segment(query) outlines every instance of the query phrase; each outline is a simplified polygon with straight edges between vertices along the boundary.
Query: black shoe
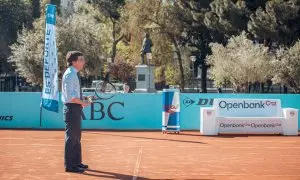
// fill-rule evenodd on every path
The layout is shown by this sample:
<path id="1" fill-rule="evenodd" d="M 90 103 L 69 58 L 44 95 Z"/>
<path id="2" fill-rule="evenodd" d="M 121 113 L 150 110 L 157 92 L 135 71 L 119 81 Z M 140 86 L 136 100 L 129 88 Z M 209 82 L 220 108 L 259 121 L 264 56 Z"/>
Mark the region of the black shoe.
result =
<path id="1" fill-rule="evenodd" d="M 71 168 L 67 168 L 66 167 L 65 172 L 69 172 L 80 173 L 84 172 L 84 169 L 79 167 L 73 167 Z"/>
<path id="2" fill-rule="evenodd" d="M 88 167 L 88 165 L 82 164 L 82 163 L 77 166 L 77 167 L 85 169 L 89 168 Z"/>

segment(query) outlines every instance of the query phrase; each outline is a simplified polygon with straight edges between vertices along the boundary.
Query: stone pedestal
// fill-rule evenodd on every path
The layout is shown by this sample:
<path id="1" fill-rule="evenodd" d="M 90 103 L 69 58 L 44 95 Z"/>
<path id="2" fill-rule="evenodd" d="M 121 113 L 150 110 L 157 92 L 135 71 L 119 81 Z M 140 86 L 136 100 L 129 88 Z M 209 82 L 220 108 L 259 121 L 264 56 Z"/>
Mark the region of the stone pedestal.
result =
<path id="1" fill-rule="evenodd" d="M 140 93 L 151 92 L 156 92 L 155 86 L 154 83 L 154 75 L 155 67 L 152 65 L 137 65 L 136 68 L 136 88 L 134 92 Z"/>

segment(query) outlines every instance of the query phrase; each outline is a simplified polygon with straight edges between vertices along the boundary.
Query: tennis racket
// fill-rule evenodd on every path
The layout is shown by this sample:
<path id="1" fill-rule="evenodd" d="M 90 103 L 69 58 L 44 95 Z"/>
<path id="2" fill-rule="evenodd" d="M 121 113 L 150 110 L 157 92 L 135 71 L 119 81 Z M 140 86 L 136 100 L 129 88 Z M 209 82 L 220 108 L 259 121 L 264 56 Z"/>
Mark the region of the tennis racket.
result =
<path id="1" fill-rule="evenodd" d="M 116 90 L 115 86 L 111 83 L 107 81 L 100 81 L 96 86 L 94 96 L 91 96 L 87 97 L 87 100 L 90 102 L 92 102 L 96 100 L 106 100 L 110 99 L 115 96 L 116 92 Z"/>

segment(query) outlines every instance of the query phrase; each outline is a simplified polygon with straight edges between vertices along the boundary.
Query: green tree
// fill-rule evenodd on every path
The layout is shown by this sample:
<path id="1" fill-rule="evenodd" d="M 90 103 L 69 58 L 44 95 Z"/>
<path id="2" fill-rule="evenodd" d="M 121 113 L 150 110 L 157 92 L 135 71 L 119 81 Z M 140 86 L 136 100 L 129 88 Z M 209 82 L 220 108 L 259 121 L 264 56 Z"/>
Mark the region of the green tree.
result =
<path id="1" fill-rule="evenodd" d="M 279 45 L 291 46 L 298 40 L 300 36 L 300 16 L 299 12 L 300 8 L 300 1 L 296 0 L 287 0 L 289 1 L 281 0 L 276 0 L 272 1 L 268 1 L 264 8 L 258 8 L 255 13 L 251 14 L 250 19 L 248 23 L 248 29 L 261 43 L 263 40 L 266 46 L 270 46 L 273 41 Z"/>
<path id="2" fill-rule="evenodd" d="M 78 50 L 83 52 L 87 61 L 86 67 L 83 73 L 90 76 L 99 76 L 103 58 L 101 57 L 105 56 L 105 45 L 109 43 L 108 35 L 101 33 L 104 32 L 105 25 L 101 23 L 98 23 L 95 17 L 99 17 L 99 12 L 90 6 L 87 5 L 79 7 L 68 21 L 58 16 L 57 19 L 56 29 L 59 66 L 60 74 L 62 74 L 66 67 L 65 56 L 68 51 L 73 50 Z M 27 82 L 34 84 L 42 85 L 42 74 L 43 68 L 42 61 L 44 45 L 45 22 L 43 14 L 43 18 L 37 19 L 34 23 L 34 29 L 24 29 L 18 38 L 18 42 L 11 46 L 12 52 L 10 60 L 17 65 L 17 70 L 21 76 L 25 77 Z"/>
<path id="3" fill-rule="evenodd" d="M 111 49 L 111 56 L 113 63 L 115 58 L 117 51 L 117 46 L 120 41 L 124 38 L 124 34 L 122 33 L 121 20 L 121 15 L 122 9 L 125 4 L 125 0 L 90 0 L 91 3 L 96 6 L 99 11 L 111 24 L 111 36 L 113 40 L 112 42 Z"/>
<path id="4" fill-rule="evenodd" d="M 233 0 L 208 0 L 209 4 L 209 8 L 205 7 L 206 9 L 204 22 L 207 27 L 216 31 L 224 35 L 228 39 L 233 35 L 237 35 L 244 31 L 248 32 L 248 21 L 250 20 L 250 16 L 258 9 L 264 7 L 268 0 L 237 0 L 239 1 Z M 198 7 L 205 8 L 202 6 L 195 6 Z"/>
<path id="5" fill-rule="evenodd" d="M 204 21 L 207 27 L 218 31 L 224 34 L 225 36 L 230 37 L 237 34 L 241 33 L 243 30 L 247 29 L 248 15 L 249 17 L 250 12 L 247 8 L 246 2 L 244 1 L 237 1 L 235 2 L 231 0 L 215 0 L 210 3 L 210 9 L 205 15 L 205 19 Z"/>
<path id="6" fill-rule="evenodd" d="M 300 41 L 298 40 L 293 46 L 287 49 L 288 48 L 280 48 L 277 52 L 277 58 L 275 62 L 274 60 L 274 73 L 275 75 L 273 79 L 274 82 L 283 84 L 293 89 L 295 93 L 300 93 Z"/>
<path id="7" fill-rule="evenodd" d="M 265 82 L 273 77 L 273 71 L 274 65 L 271 61 L 275 58 L 268 53 L 268 48 L 261 44 L 254 44 L 251 40 L 247 39 L 246 33 L 242 33 L 241 35 L 230 38 L 228 43 L 225 47 L 221 44 L 215 43 L 211 45 L 212 49 L 212 55 L 208 56 L 208 62 L 211 66 L 211 76 L 215 83 L 217 87 L 221 87 L 228 82 L 232 84 L 236 92 L 247 92 L 249 85 L 259 82 Z"/>
<path id="8" fill-rule="evenodd" d="M 118 59 L 118 57 L 116 57 L 115 62 L 111 65 L 111 69 L 110 73 L 113 74 L 111 75 L 122 82 L 129 82 L 129 80 L 133 78 L 136 75 L 134 74 L 135 70 L 133 64 L 124 60 L 125 59 Z"/>
<path id="9" fill-rule="evenodd" d="M 188 9 L 192 15 L 187 17 L 192 17 L 190 21 L 192 22 L 185 27 L 185 35 L 182 39 L 182 43 L 187 43 L 191 50 L 192 55 L 196 55 L 197 59 L 195 63 L 195 67 L 200 66 L 202 71 L 201 72 L 201 84 L 202 92 L 206 92 L 207 71 L 209 66 L 206 62 L 206 57 L 211 54 L 211 49 L 209 44 L 213 42 L 217 42 L 225 45 L 228 39 L 233 35 L 238 35 L 243 31 L 247 31 L 247 24 L 250 17 L 251 13 L 255 12 L 258 8 L 264 6 L 267 0 L 246 0 L 242 1 L 224 0 L 205 0 L 201 1 L 187 0 L 180 0 L 176 3 L 183 9 Z M 184 18 L 182 20 L 187 22 Z"/>
<path id="10" fill-rule="evenodd" d="M 174 5 L 173 1 L 141 0 L 142 1 L 132 2 L 130 9 L 129 15 L 126 16 L 130 19 L 126 22 L 130 22 L 128 29 L 139 33 L 133 33 L 139 35 L 140 39 L 142 35 L 145 31 L 150 33 L 154 43 L 153 59 L 163 56 L 167 59 L 163 59 L 159 62 L 156 60 L 154 60 L 158 65 L 171 63 L 175 64 L 179 73 L 180 81 L 179 80 L 180 87 L 182 91 L 184 90 L 185 80 L 184 74 L 185 58 L 183 58 L 183 50 L 184 46 L 180 42 L 180 36 L 182 35 L 184 28 L 182 21 L 179 21 L 179 17 L 185 15 L 187 10 L 183 11 Z M 163 46 L 157 42 L 162 42 Z M 176 62 L 172 61 L 176 58 Z"/>
<path id="11" fill-rule="evenodd" d="M 207 92 L 207 84 L 206 86 L 207 78 L 207 71 L 209 67 L 206 61 L 206 57 L 211 54 L 211 49 L 209 45 L 211 42 L 215 42 L 224 43 L 225 41 L 224 34 L 210 27 L 205 23 L 206 15 L 210 10 L 210 4 L 212 0 L 195 1 L 191 0 L 178 0 L 177 5 L 182 9 L 188 9 L 190 14 L 184 17 L 186 18 L 179 18 L 180 21 L 186 22 L 185 27 L 184 36 L 181 36 L 181 43 L 186 44 L 190 47 L 191 54 L 197 57 L 194 67 L 200 66 L 201 70 L 201 88 L 203 93 Z M 192 75 L 195 75 L 197 68 L 196 68 Z"/>
<path id="12" fill-rule="evenodd" d="M 18 33 L 22 30 L 23 27 L 28 28 L 30 28 L 31 25 L 33 20 L 32 15 L 31 6 L 27 1 L 19 0 L 13 0 L 15 1 L 7 0 L 0 0 L 0 68 L 0 73 L 4 71 L 5 72 L 12 72 L 13 70 L 12 66 L 7 62 L 7 58 L 9 57 L 10 53 L 9 45 L 13 44 L 16 41 Z"/>

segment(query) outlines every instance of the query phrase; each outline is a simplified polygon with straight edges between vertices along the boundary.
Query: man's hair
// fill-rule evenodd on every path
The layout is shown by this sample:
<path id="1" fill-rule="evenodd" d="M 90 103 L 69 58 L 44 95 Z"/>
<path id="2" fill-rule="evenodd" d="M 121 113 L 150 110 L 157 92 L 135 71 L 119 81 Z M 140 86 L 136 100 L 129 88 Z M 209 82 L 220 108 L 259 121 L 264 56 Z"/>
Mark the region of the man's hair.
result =
<path id="1" fill-rule="evenodd" d="M 68 67 L 72 66 L 72 62 L 74 61 L 78 61 L 77 60 L 79 56 L 83 56 L 83 53 L 82 53 L 78 51 L 69 51 L 66 56 L 67 65 Z"/>

